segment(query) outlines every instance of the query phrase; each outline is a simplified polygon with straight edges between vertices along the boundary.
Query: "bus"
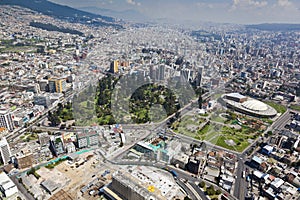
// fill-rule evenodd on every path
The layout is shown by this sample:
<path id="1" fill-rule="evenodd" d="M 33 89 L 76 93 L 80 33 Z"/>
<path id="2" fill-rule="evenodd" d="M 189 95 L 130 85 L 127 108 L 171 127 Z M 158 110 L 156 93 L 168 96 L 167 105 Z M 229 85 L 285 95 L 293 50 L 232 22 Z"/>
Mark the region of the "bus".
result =
<path id="1" fill-rule="evenodd" d="M 242 178 L 245 178 L 245 171 L 243 171 L 242 174 Z"/>

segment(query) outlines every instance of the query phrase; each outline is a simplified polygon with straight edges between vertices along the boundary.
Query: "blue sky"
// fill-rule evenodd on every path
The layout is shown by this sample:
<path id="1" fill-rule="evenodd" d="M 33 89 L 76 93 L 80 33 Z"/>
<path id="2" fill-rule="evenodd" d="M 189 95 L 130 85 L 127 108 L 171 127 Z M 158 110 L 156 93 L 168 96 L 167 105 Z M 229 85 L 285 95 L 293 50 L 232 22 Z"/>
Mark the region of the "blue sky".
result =
<path id="1" fill-rule="evenodd" d="M 300 0 L 50 0 L 53 2 L 71 6 L 76 8 L 83 7 L 90 7 L 88 6 L 110 9 L 119 11 L 132 9 L 138 11 L 151 18 L 161 18 L 176 19 L 181 21 L 188 20 L 195 22 L 206 21 L 236 23 L 244 24 L 261 23 L 300 23 Z"/>

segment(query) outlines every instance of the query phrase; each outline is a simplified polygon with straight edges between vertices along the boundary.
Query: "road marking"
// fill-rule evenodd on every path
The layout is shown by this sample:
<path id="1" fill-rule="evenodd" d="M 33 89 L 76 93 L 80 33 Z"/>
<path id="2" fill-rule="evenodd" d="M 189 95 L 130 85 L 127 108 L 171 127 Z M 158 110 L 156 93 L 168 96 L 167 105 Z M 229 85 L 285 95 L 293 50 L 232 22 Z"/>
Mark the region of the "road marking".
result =
<path id="1" fill-rule="evenodd" d="M 197 199 L 201 200 L 202 199 L 192 186 L 191 186 L 189 182 L 187 182 L 186 185 L 193 193 L 196 197 Z"/>

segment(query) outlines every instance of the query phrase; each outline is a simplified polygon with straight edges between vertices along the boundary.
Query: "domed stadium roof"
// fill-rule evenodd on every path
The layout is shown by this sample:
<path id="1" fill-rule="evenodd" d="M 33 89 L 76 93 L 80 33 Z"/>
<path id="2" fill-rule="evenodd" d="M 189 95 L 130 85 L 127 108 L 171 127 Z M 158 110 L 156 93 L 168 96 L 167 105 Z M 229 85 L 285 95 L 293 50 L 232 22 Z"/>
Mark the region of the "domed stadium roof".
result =
<path id="1" fill-rule="evenodd" d="M 249 99 L 251 100 L 248 100 L 243 103 L 242 102 L 242 106 L 250 110 L 259 111 L 264 111 L 268 110 L 268 106 L 264 103 L 260 101 L 253 99 Z"/>
<path id="2" fill-rule="evenodd" d="M 236 111 L 246 114 L 259 117 L 272 117 L 276 116 L 277 112 L 274 108 L 262 102 L 252 98 L 248 97 L 247 96 L 245 101 L 241 103 L 231 99 L 226 98 L 226 96 L 230 96 L 239 97 L 239 95 L 237 94 L 231 95 L 233 94 L 224 94 L 221 99 L 225 102 L 228 107 L 232 108 Z"/>

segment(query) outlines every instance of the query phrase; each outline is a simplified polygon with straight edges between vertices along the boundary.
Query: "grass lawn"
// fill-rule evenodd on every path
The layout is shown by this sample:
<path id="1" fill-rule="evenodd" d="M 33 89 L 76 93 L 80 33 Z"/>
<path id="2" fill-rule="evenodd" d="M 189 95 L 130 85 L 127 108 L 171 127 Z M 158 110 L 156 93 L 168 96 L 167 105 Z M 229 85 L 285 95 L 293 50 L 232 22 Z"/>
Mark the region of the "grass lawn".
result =
<path id="1" fill-rule="evenodd" d="M 37 134 L 33 133 L 27 133 L 29 132 L 26 133 L 19 138 L 21 139 L 25 142 L 34 141 L 32 140 L 37 140 L 38 138 Z"/>
<path id="2" fill-rule="evenodd" d="M 291 105 L 290 108 L 297 111 L 300 111 L 300 106 L 298 105 Z"/>
<path id="3" fill-rule="evenodd" d="M 218 115 L 216 116 L 212 116 L 211 119 L 213 121 L 221 123 L 225 123 L 227 120 L 227 119 L 222 117 Z"/>
<path id="4" fill-rule="evenodd" d="M 17 52 L 15 53 L 22 52 L 32 52 L 32 53 L 36 52 L 36 47 L 28 46 L 11 46 L 9 47 L 5 47 L 7 48 L 0 49 L 0 52 L 6 53 L 11 52 Z"/>
<path id="5" fill-rule="evenodd" d="M 199 125 L 205 122 L 205 119 L 202 118 L 198 116 L 186 116 L 182 117 L 180 122 L 176 121 L 178 122 L 173 123 L 172 127 L 174 131 L 174 132 L 185 135 L 189 136 L 194 138 L 195 137 L 197 136 L 197 132 L 198 132 L 196 127 L 197 127 L 201 126 Z M 194 131 L 189 129 L 188 126 L 194 126 L 195 128 L 195 130 Z"/>
<path id="6" fill-rule="evenodd" d="M 260 120 L 252 119 L 247 119 L 240 116 L 236 116 L 235 118 L 239 118 L 243 121 L 247 121 L 243 124 L 232 128 L 230 124 L 235 124 L 233 119 L 230 120 L 222 117 L 218 114 L 211 117 L 210 123 L 208 123 L 199 129 L 193 129 L 193 126 L 196 127 L 200 125 L 205 120 L 201 120 L 201 117 L 193 116 L 184 116 L 180 122 L 176 121 L 173 125 L 173 130 L 177 133 L 189 136 L 198 140 L 204 140 L 210 142 L 210 143 L 227 149 L 236 151 L 241 152 L 250 145 L 248 140 L 254 140 L 262 134 L 264 130 L 254 125 Z M 233 141 L 232 145 L 226 143 L 226 141 L 231 141 L 229 140 Z M 281 109 L 285 108 L 283 111 L 287 108 L 279 106 Z M 176 127 L 174 130 L 174 126 Z"/>
<path id="7" fill-rule="evenodd" d="M 258 137 L 259 133 L 246 126 L 242 126 L 242 128 L 240 129 L 236 129 L 225 126 L 217 125 L 212 123 L 209 125 L 210 124 L 205 125 L 202 129 L 197 131 L 198 134 L 195 137 L 195 134 L 186 134 L 189 136 L 199 140 L 204 140 L 216 145 L 219 146 L 232 150 L 236 151 L 241 152 L 246 148 L 250 145 L 249 144 L 248 139 L 254 139 Z M 235 144 L 234 146 L 228 145 L 225 141 L 227 140 L 233 140 Z"/>
<path id="8" fill-rule="evenodd" d="M 288 109 L 284 106 L 280 104 L 268 101 L 265 101 L 267 102 L 263 102 L 270 106 L 274 108 L 278 113 L 285 113 L 287 110 Z"/>

